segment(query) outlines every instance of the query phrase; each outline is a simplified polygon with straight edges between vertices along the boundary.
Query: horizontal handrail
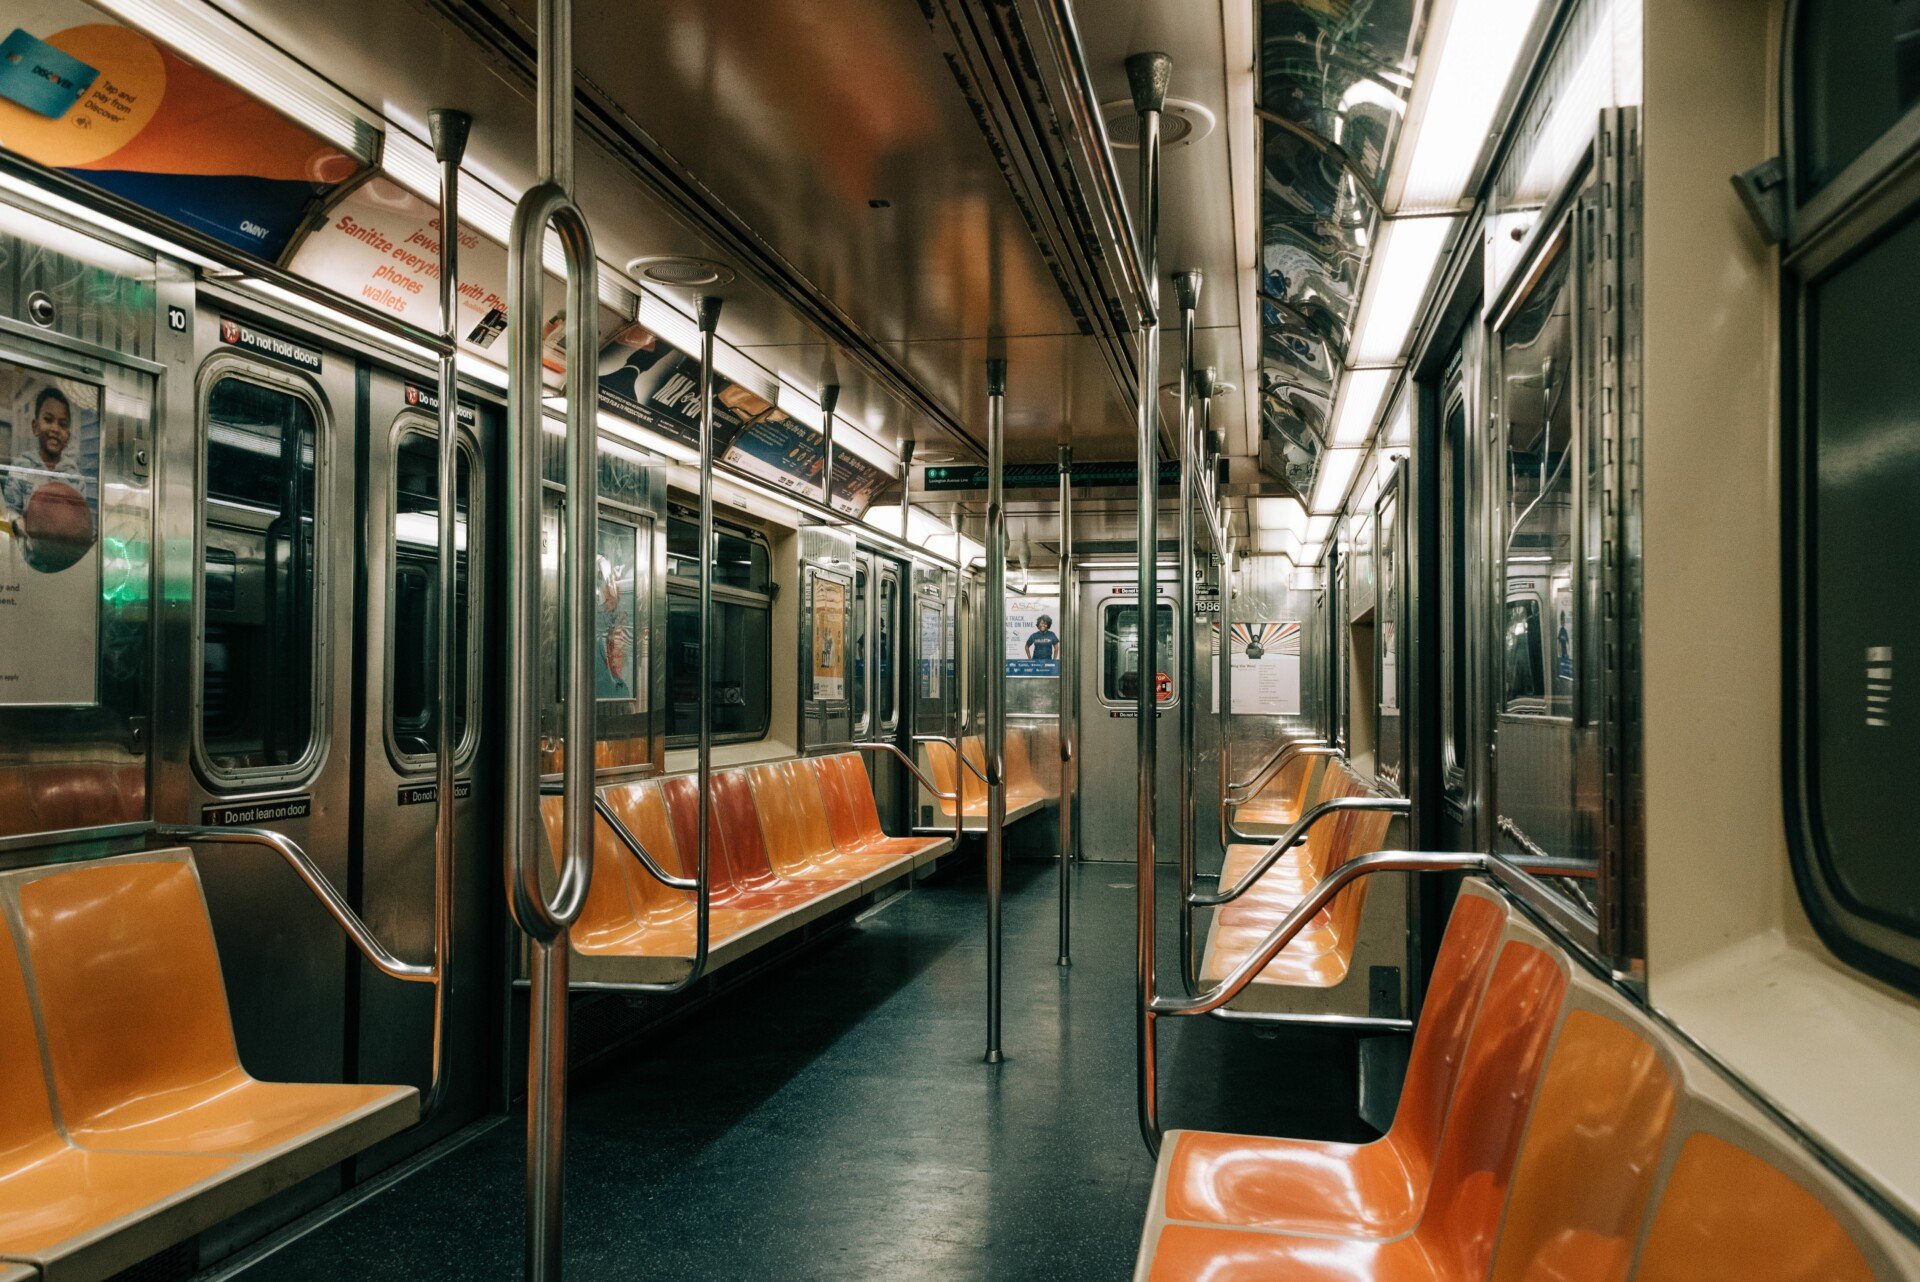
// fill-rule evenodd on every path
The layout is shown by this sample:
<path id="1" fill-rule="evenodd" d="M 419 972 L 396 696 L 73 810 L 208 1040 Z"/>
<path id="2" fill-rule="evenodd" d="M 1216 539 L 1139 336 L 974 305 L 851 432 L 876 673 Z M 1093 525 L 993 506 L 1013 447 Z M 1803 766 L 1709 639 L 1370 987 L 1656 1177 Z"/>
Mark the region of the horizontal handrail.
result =
<path id="1" fill-rule="evenodd" d="M 259 845 L 275 851 L 289 864 L 369 962 L 386 975 L 405 982 L 437 983 L 440 977 L 437 965 L 407 963 L 384 947 L 300 844 L 283 834 L 265 828 L 156 824 L 152 830 L 155 838 L 200 844 L 236 844 Z"/>
<path id="2" fill-rule="evenodd" d="M 806 755 L 811 756 L 843 751 L 886 751 L 892 753 L 925 788 L 940 800 L 957 800 L 957 792 L 944 792 L 925 774 L 911 758 L 894 743 L 882 741 L 849 741 L 834 744 L 816 745 L 806 750 Z"/>
<path id="3" fill-rule="evenodd" d="M 1343 796 L 1330 799 L 1312 808 L 1270 845 L 1250 870 L 1229 890 L 1189 896 L 1189 902 L 1200 907 L 1220 906 L 1241 897 L 1270 869 L 1289 848 L 1304 840 L 1311 826 L 1327 815 L 1344 811 L 1365 811 L 1410 814 L 1410 803 L 1406 798 L 1354 796 Z"/>
<path id="4" fill-rule="evenodd" d="M 1189 998 L 1155 997 L 1147 1009 L 1154 1015 L 1183 1016 L 1205 1014 L 1223 1006 L 1245 989 L 1346 884 L 1380 872 L 1486 871 L 1492 857 L 1477 853 L 1438 853 L 1380 852 L 1348 860 L 1316 884 L 1312 891 L 1271 931 L 1245 960 L 1210 990 Z"/>
<path id="5" fill-rule="evenodd" d="M 1250 799 L 1283 766 L 1296 756 L 1321 757 L 1339 756 L 1338 750 L 1317 739 L 1296 739 L 1282 745 L 1247 780 L 1228 784 L 1226 790 L 1226 804 L 1239 805 Z"/>
<path id="6" fill-rule="evenodd" d="M 938 735 L 925 734 L 912 736 L 915 744 L 927 744 L 938 743 L 953 750 L 956 758 L 965 768 L 984 784 L 988 782 L 985 774 L 966 757 L 957 741 Z"/>
<path id="7" fill-rule="evenodd" d="M 609 804 L 596 788 L 592 798 L 593 811 L 605 821 L 614 836 L 657 882 L 671 889 L 697 892 L 699 885 L 698 879 L 678 876 L 668 873 L 655 861 L 611 808 Z M 564 796 L 563 786 L 558 783 L 544 783 L 540 790 L 542 796 Z"/>

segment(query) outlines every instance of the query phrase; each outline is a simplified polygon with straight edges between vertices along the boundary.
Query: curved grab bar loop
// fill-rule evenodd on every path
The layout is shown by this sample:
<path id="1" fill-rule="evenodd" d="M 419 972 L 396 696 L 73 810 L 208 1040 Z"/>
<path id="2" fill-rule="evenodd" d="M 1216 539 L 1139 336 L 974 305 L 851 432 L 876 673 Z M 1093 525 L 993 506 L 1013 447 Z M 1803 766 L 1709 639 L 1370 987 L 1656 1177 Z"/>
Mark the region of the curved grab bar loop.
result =
<path id="1" fill-rule="evenodd" d="M 1410 814 L 1410 802 L 1404 798 L 1344 796 L 1331 799 L 1312 808 L 1270 845 L 1251 869 L 1230 889 L 1209 894 L 1197 893 L 1189 897 L 1189 902 L 1200 907 L 1224 905 L 1242 896 L 1293 846 L 1303 841 L 1314 824 L 1328 815 L 1344 811 L 1362 811 Z"/>
<path id="2" fill-rule="evenodd" d="M 595 727 L 591 633 L 584 604 L 591 600 L 597 491 L 596 389 L 593 362 L 598 349 L 597 259 L 586 218 L 565 188 L 550 180 L 528 190 L 515 209 L 509 247 L 509 415 L 517 466 L 509 469 L 509 506 L 517 538 L 531 545 L 540 535 L 543 368 L 539 301 L 546 285 L 542 251 L 550 225 L 562 242 L 567 268 L 565 329 L 567 478 L 565 597 L 573 623 L 567 633 L 565 759 L 563 765 L 566 840 L 560 876 L 550 898 L 543 885 L 540 854 L 537 774 L 538 708 L 530 690 L 514 698 L 509 737 L 508 827 L 510 844 L 509 903 L 516 924 L 538 944 L 552 943 L 579 917 L 591 882 Z M 510 669 L 531 672 L 538 651 L 538 558 L 523 547 L 511 566 L 515 604 Z"/>
<path id="3" fill-rule="evenodd" d="M 957 801 L 957 793 L 941 791 L 938 786 L 912 759 L 895 744 L 883 741 L 849 741 L 837 743 L 815 745 L 807 749 L 805 755 L 810 757 L 845 751 L 888 752 L 898 759 L 916 780 L 938 799 L 945 801 Z"/>

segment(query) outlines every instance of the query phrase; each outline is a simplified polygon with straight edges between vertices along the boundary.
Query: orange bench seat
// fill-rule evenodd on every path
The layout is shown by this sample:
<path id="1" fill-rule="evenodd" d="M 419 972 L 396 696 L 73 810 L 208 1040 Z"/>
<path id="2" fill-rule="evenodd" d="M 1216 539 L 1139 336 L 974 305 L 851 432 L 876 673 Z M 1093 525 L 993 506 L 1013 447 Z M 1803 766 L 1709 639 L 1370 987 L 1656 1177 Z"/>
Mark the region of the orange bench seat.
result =
<path id="1" fill-rule="evenodd" d="M 1298 756 L 1279 768 L 1254 796 L 1229 808 L 1229 814 L 1237 827 L 1258 830 L 1271 829 L 1274 835 L 1297 821 L 1309 806 L 1310 787 L 1317 758 Z"/>
<path id="2" fill-rule="evenodd" d="M 1775 1140 L 1696 1062 L 1638 1007 L 1584 972 L 1483 883 L 1469 882 L 1448 926 L 1393 1125 L 1384 1138 L 1364 1146 L 1172 1130 L 1163 1144 L 1135 1275 L 1141 1280 L 1419 1282 L 1627 1282 L 1722 1282 L 1761 1277 L 1789 1282 L 1906 1277 L 1920 1251 L 1906 1250 L 1907 1268 L 1892 1263 L 1882 1248 L 1902 1249 L 1892 1230 L 1876 1235 L 1871 1218 L 1843 1186 L 1784 1135 Z"/>
<path id="3" fill-rule="evenodd" d="M 411 1087 L 259 1082 L 240 1065 L 215 944 L 194 864 L 183 850 L 16 871 L 0 879 L 0 1112 L 0 1257 L 33 1265 L 48 1282 L 104 1278 L 384 1139 L 417 1120 L 419 1096 Z"/>
<path id="4" fill-rule="evenodd" d="M 881 829 L 864 763 L 852 753 L 714 771 L 709 802 L 709 970 L 718 969 L 852 902 L 948 849 L 950 842 L 939 839 L 887 837 Z M 593 882 L 571 936 L 575 957 L 571 975 L 581 983 L 614 984 L 671 984 L 687 975 L 696 942 L 696 894 L 662 884 L 633 854 L 603 817 L 595 822 Z M 602 794 L 615 823 L 669 876 L 691 878 L 696 872 L 699 810 L 697 778 L 689 774 L 608 785 Z M 542 812 L 551 850 L 560 850 L 565 829 L 562 799 L 543 797 Z"/>
<path id="5" fill-rule="evenodd" d="M 960 796 L 963 831 L 984 832 L 988 810 L 984 740 L 978 736 L 965 736 L 961 742 L 961 752 L 972 769 L 956 765 L 951 745 L 935 741 L 921 745 L 938 791 Z M 1041 785 L 1033 774 L 1031 757 L 1021 733 L 1009 729 L 1004 744 L 1006 822 L 1010 824 L 1039 811 L 1058 797 Z M 950 819 L 954 812 L 953 800 L 937 799 L 938 812 Z"/>

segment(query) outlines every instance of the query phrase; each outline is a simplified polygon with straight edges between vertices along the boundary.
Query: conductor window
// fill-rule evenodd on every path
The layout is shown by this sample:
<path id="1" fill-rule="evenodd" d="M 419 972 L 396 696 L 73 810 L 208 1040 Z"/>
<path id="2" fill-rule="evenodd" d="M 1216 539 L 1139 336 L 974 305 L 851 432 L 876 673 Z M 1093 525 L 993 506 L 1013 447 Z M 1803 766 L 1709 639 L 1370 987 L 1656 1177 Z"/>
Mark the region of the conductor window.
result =
<path id="1" fill-rule="evenodd" d="M 231 374 L 213 382 L 206 399 L 201 539 L 199 716 L 198 729 L 204 764 L 215 778 L 266 780 L 298 777 L 316 747 L 318 546 L 314 518 L 317 479 L 315 405 L 303 394 Z"/>

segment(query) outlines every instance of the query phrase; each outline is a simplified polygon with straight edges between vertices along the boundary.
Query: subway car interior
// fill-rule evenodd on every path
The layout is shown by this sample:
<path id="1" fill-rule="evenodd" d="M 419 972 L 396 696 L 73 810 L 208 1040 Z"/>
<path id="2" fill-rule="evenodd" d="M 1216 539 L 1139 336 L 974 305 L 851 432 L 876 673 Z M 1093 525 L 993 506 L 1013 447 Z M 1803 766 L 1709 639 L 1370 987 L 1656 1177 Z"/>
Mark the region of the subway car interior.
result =
<path id="1" fill-rule="evenodd" d="M 316 1282 L 495 1278 L 1838 1282 L 1920 1279 L 1920 790 L 1920 710 L 1901 670 L 1920 644 L 1920 0 L 12 0 L 0 34 L 0 1282 Z"/>

